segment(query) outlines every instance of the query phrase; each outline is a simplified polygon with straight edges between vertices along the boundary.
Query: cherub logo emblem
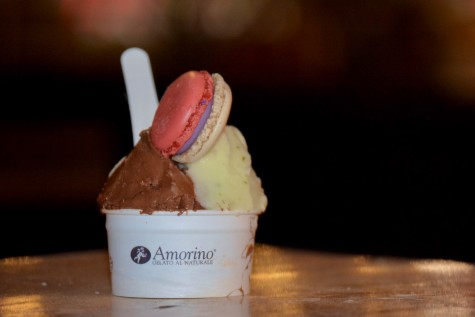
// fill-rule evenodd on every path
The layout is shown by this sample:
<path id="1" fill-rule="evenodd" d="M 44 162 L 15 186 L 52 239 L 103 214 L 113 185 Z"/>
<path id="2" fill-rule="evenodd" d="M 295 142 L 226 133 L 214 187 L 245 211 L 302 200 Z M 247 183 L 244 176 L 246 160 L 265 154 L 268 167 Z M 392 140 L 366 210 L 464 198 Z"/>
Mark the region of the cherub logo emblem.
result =
<path id="1" fill-rule="evenodd" d="M 147 263 L 150 259 L 151 258 L 151 254 L 149 250 L 146 247 L 142 246 L 135 246 L 131 251 L 131 257 L 132 261 L 138 264 L 143 264 Z"/>

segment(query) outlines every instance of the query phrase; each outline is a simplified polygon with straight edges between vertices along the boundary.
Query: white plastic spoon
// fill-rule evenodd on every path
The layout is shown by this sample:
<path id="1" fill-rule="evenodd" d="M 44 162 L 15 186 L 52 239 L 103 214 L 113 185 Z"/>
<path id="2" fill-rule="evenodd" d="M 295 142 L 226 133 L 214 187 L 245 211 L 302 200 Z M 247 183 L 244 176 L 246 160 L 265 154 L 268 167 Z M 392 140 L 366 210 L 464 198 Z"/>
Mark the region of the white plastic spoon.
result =
<path id="1" fill-rule="evenodd" d="M 150 127 L 155 113 L 158 106 L 158 99 L 152 71 L 149 56 L 143 49 L 133 47 L 124 51 L 121 56 L 121 64 L 125 82 L 131 120 L 134 146 L 139 140 L 141 131 Z"/>

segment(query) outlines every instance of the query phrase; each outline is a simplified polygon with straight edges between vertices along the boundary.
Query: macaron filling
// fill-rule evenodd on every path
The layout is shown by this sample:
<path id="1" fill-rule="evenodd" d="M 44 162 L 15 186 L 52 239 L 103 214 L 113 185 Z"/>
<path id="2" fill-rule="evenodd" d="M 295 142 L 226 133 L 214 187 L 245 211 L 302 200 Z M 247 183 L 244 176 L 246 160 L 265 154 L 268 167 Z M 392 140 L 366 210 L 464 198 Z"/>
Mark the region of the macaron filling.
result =
<path id="1" fill-rule="evenodd" d="M 198 124 L 194 130 L 192 135 L 183 145 L 177 152 L 176 154 L 181 154 L 185 152 L 191 147 L 198 137 L 203 129 L 210 115 L 212 109 L 213 103 L 213 99 L 211 99 L 208 104 L 205 111 L 202 115 L 198 123 Z M 205 103 L 207 102 L 204 98 L 201 102 L 201 103 Z"/>

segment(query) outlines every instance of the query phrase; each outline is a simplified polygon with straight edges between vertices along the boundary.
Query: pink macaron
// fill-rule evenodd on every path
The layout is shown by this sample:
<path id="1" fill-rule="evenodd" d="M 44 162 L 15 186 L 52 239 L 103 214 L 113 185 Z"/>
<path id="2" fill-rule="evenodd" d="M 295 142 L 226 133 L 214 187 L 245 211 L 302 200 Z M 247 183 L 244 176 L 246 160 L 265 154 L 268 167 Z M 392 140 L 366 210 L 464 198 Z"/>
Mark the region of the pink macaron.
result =
<path id="1" fill-rule="evenodd" d="M 212 148 L 226 126 L 231 107 L 232 99 L 231 90 L 220 74 L 210 74 L 205 71 L 189 71 L 176 79 L 172 84 L 168 86 L 161 100 L 154 117 L 150 131 L 151 141 L 155 148 L 162 152 L 163 156 L 170 157 L 175 161 L 181 163 L 191 163 L 201 158 Z"/>
<path id="2" fill-rule="evenodd" d="M 161 100 L 154 117 L 151 129 L 151 140 L 153 145 L 167 157 L 182 153 L 189 148 L 199 133 L 201 122 L 201 130 L 209 114 L 212 106 L 213 96 L 213 81 L 211 75 L 205 71 L 189 71 L 179 77 L 168 86 Z"/>

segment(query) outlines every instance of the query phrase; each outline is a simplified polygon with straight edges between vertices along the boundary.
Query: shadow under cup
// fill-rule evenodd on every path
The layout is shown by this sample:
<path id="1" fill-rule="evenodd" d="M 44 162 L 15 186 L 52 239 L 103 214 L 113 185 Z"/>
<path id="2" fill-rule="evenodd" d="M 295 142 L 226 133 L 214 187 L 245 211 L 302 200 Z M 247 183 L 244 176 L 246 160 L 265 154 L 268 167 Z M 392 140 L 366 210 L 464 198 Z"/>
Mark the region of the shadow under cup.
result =
<path id="1" fill-rule="evenodd" d="M 255 235 L 257 227 L 258 214 L 232 211 L 217 211 L 207 210 L 180 212 L 159 211 L 152 214 L 140 214 L 139 210 L 124 209 L 105 211 L 112 286 L 112 294 L 117 296 L 147 298 L 191 298 L 220 297 L 249 294 L 250 290 L 250 278 L 254 249 Z"/>

